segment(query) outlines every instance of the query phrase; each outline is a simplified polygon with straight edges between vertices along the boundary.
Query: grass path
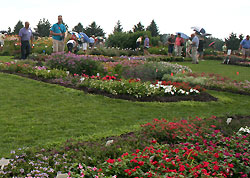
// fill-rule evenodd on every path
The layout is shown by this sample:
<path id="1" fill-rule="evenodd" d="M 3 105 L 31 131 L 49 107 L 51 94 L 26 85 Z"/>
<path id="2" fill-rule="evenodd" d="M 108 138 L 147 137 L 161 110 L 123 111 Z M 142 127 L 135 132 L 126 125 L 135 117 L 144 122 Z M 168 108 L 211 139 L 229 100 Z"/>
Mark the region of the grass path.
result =
<path id="1" fill-rule="evenodd" d="M 139 125 L 152 120 L 154 118 L 164 118 L 171 119 L 176 117 L 179 118 L 191 116 L 209 117 L 212 115 L 220 116 L 237 114 L 242 115 L 250 115 L 250 96 L 245 96 L 224 92 L 208 91 L 212 95 L 219 98 L 219 102 L 186 102 L 188 101 L 173 103 L 151 103 L 133 102 L 116 99 L 112 99 L 97 95 L 86 94 L 81 91 L 70 89 L 55 85 L 40 82 L 24 78 L 18 76 L 0 73 L 0 157 L 7 156 L 10 150 L 26 146 L 35 146 L 39 144 L 44 145 L 51 143 L 63 141 L 72 137 L 85 139 L 91 136 L 101 137 L 120 134 L 128 131 L 132 131 L 139 128 Z"/>
<path id="2" fill-rule="evenodd" d="M 204 61 L 199 61 L 199 64 L 193 64 L 190 62 L 179 62 L 178 64 L 187 66 L 191 68 L 193 72 L 203 73 L 201 72 L 210 73 L 214 73 L 219 74 L 223 76 L 226 76 L 234 80 L 241 81 L 247 80 L 250 81 L 250 67 L 239 66 L 235 65 L 229 65 L 221 64 L 222 61 L 208 60 Z M 239 72 L 239 75 L 237 75 L 237 72 Z"/>

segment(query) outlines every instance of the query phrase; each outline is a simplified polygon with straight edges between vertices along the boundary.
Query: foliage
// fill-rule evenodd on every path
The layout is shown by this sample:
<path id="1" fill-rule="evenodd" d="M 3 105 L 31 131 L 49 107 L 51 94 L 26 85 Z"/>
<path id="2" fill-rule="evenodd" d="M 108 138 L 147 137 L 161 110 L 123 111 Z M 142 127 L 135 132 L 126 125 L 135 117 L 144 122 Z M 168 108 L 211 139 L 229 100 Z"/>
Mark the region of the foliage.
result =
<path id="1" fill-rule="evenodd" d="M 243 39 L 244 38 L 242 34 L 237 37 L 237 34 L 231 33 L 228 39 L 227 37 L 225 40 L 228 50 L 229 49 L 233 50 L 231 51 L 235 50 L 238 50 L 239 48 L 240 43 Z"/>
<path id="2" fill-rule="evenodd" d="M 114 28 L 113 33 L 119 32 L 117 33 L 122 32 L 123 32 L 123 28 L 120 21 L 119 19 L 115 27 Z"/>
<path id="3" fill-rule="evenodd" d="M 109 48 L 111 47 L 99 47 L 97 48 L 93 48 L 88 50 L 87 53 L 87 54 L 92 55 L 101 55 L 110 57 L 114 57 L 117 56 L 115 57 L 130 56 L 138 56 L 143 54 L 143 52 L 138 50 L 126 49 L 122 49 L 118 47 L 114 48 L 115 47 Z"/>
<path id="4" fill-rule="evenodd" d="M 102 59 L 100 58 L 96 58 L 96 60 L 94 60 L 90 57 L 92 56 L 86 56 L 80 55 L 80 56 L 69 53 L 68 54 L 60 53 L 54 53 L 56 54 L 52 54 L 46 61 L 46 66 L 47 64 L 50 68 L 66 70 L 73 74 L 77 74 L 81 75 L 83 73 L 89 75 L 95 75 L 98 73 L 102 74 L 104 73 L 104 69 L 102 64 L 98 60 Z"/>
<path id="5" fill-rule="evenodd" d="M 41 37 L 43 38 L 39 38 L 32 43 L 34 43 L 34 47 L 32 49 L 32 53 L 43 54 L 48 54 L 50 55 L 53 51 L 53 47 L 52 49 L 53 43 L 52 38 L 48 37 Z"/>
<path id="6" fill-rule="evenodd" d="M 217 51 L 222 51 L 222 46 L 224 45 L 224 41 L 218 38 L 210 37 L 206 38 L 205 37 L 205 42 L 204 47 L 205 51 L 208 47 L 208 49 L 212 49 L 209 47 L 209 43 L 210 44 L 213 42 L 215 42 L 213 51 L 215 49 Z"/>
<path id="7" fill-rule="evenodd" d="M 138 37 L 142 36 L 146 36 L 147 35 L 151 40 L 151 37 L 150 32 L 146 31 L 140 31 L 133 33 L 123 32 L 119 32 L 112 34 L 110 34 L 107 40 L 107 46 L 112 47 L 118 47 L 124 49 L 128 48 L 129 49 L 135 49 L 136 47 L 136 41 Z"/>
<path id="8" fill-rule="evenodd" d="M 43 20 L 40 19 L 37 25 L 36 32 L 39 33 L 40 38 L 41 37 L 49 37 L 50 33 L 51 24 L 50 23 L 47 18 L 47 20 L 44 19 L 46 18 L 43 18 Z"/>
<path id="9" fill-rule="evenodd" d="M 3 56 L 15 56 L 18 58 L 20 58 L 16 56 L 19 56 L 20 54 L 20 44 L 19 39 L 17 35 L 7 35 L 5 41 L 2 51 L 0 51 L 0 55 Z"/>
<path id="10" fill-rule="evenodd" d="M 20 29 L 24 27 L 23 22 L 19 20 L 15 26 L 14 29 L 13 34 L 18 35 L 20 30 Z"/>
<path id="11" fill-rule="evenodd" d="M 145 28 L 141 23 L 140 21 L 137 25 L 134 25 L 133 30 L 133 32 L 145 31 Z"/>
<path id="12" fill-rule="evenodd" d="M 103 30 L 100 26 L 97 25 L 95 21 L 93 21 L 89 26 L 84 29 L 84 33 L 86 33 L 86 35 L 90 36 L 94 35 L 95 36 L 104 36 L 105 34 Z"/>
<path id="13" fill-rule="evenodd" d="M 160 36 L 159 35 L 159 31 L 157 26 L 154 20 L 152 20 L 150 24 L 146 29 L 146 31 L 150 31 L 151 32 L 151 36 L 154 37 Z"/>
<path id="14" fill-rule="evenodd" d="M 126 69 L 125 68 L 122 76 L 126 78 L 139 78 L 144 81 L 148 81 L 161 80 L 164 74 L 171 74 L 173 75 L 179 73 L 186 72 L 190 71 L 191 72 L 190 68 L 176 64 L 172 64 L 167 62 L 147 62 L 147 63 L 133 67 L 131 67 Z"/>
<path id="15" fill-rule="evenodd" d="M 84 31 L 84 27 L 83 26 L 80 22 L 71 30 L 76 32 L 80 33 L 78 32 L 83 32 Z"/>

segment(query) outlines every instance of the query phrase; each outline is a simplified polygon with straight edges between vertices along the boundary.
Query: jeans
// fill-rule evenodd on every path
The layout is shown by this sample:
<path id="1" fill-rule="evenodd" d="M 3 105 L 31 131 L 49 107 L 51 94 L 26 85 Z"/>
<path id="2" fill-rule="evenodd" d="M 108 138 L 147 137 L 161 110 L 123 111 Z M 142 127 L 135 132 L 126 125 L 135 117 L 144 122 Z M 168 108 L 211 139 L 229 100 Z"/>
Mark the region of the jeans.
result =
<path id="1" fill-rule="evenodd" d="M 21 41 L 21 59 L 26 59 L 30 53 L 30 45 L 29 41 Z"/>

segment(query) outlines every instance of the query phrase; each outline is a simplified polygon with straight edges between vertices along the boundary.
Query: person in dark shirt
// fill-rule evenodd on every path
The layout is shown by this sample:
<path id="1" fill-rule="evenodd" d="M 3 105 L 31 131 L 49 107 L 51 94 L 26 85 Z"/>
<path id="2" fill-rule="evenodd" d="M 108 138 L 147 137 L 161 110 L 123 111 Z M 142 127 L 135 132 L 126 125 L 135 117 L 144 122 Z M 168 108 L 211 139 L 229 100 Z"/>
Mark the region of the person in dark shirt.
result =
<path id="1" fill-rule="evenodd" d="M 204 37 L 199 37 L 199 45 L 197 50 L 198 52 L 198 58 L 203 59 L 204 51 L 203 53 L 204 49 Z"/>
<path id="2" fill-rule="evenodd" d="M 174 47 L 175 41 L 174 35 L 172 33 L 170 37 L 169 37 L 167 42 L 168 46 L 168 56 L 173 56 Z"/>

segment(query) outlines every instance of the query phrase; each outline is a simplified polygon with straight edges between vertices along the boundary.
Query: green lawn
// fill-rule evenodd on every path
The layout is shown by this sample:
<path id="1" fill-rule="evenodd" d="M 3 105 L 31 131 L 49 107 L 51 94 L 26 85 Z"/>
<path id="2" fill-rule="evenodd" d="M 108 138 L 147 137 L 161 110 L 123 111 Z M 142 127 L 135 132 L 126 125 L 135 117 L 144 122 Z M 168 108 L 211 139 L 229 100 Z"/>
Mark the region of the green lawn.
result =
<path id="1" fill-rule="evenodd" d="M 235 65 L 229 65 L 221 64 L 222 61 L 208 60 L 204 61 L 199 61 L 199 64 L 193 64 L 190 62 L 179 62 L 178 64 L 187 66 L 191 68 L 193 72 L 203 73 L 201 72 L 209 73 L 213 73 L 222 75 L 238 81 L 242 81 L 246 80 L 250 81 L 250 67 L 239 66 Z M 237 72 L 239 72 L 239 75 L 237 75 Z"/>
<path id="2" fill-rule="evenodd" d="M 8 154 L 13 149 L 26 146 L 34 146 L 39 144 L 43 145 L 54 142 L 60 142 L 72 137 L 79 138 L 87 138 L 94 135 L 100 137 L 120 134 L 128 131 L 132 131 L 138 128 L 140 124 L 150 121 L 154 118 L 164 118 L 171 119 L 175 117 L 179 118 L 191 116 L 209 117 L 212 115 L 220 116 L 227 115 L 250 115 L 250 96 L 245 96 L 223 92 L 209 91 L 212 95 L 219 98 L 219 102 L 208 102 L 204 103 L 200 102 L 154 103 L 131 102 L 117 99 L 112 99 L 97 95 L 86 94 L 81 91 L 70 89 L 55 85 L 40 82 L 13 75 L 5 74 L 0 73 L 0 136 L 0 157 Z"/>
<path id="3" fill-rule="evenodd" d="M 207 91 L 220 100 L 217 102 L 190 102 L 162 103 L 152 102 L 154 103 L 133 102 L 116 99 L 111 99 L 103 96 L 86 94 L 84 92 L 59 86 L 36 81 L 18 76 L 0 73 L 0 158 L 8 155 L 11 150 L 26 146 L 46 145 L 52 143 L 59 143 L 73 137 L 76 138 L 87 139 L 90 137 L 102 137 L 121 134 L 129 131 L 133 131 L 139 128 L 141 124 L 150 121 L 155 118 L 164 118 L 168 119 L 177 118 L 186 118 L 190 116 L 209 117 L 212 115 L 220 116 L 243 115 L 250 115 L 250 96 L 239 95 L 225 92 Z M 199 65 L 193 65 L 189 63 L 179 63 L 190 66 L 194 72 L 209 72 L 220 73 L 225 76 L 232 76 L 239 80 L 243 80 L 244 75 L 245 79 L 249 78 L 249 68 L 243 67 L 222 65 L 217 61 L 201 61 Z M 0 57 L 0 61 L 6 61 L 11 60 L 11 57 Z M 233 75 L 239 70 L 240 76 Z"/>
<path id="4" fill-rule="evenodd" d="M 0 56 L 0 62 L 3 61 L 1 62 L 6 62 L 13 61 L 14 60 L 12 56 Z"/>

